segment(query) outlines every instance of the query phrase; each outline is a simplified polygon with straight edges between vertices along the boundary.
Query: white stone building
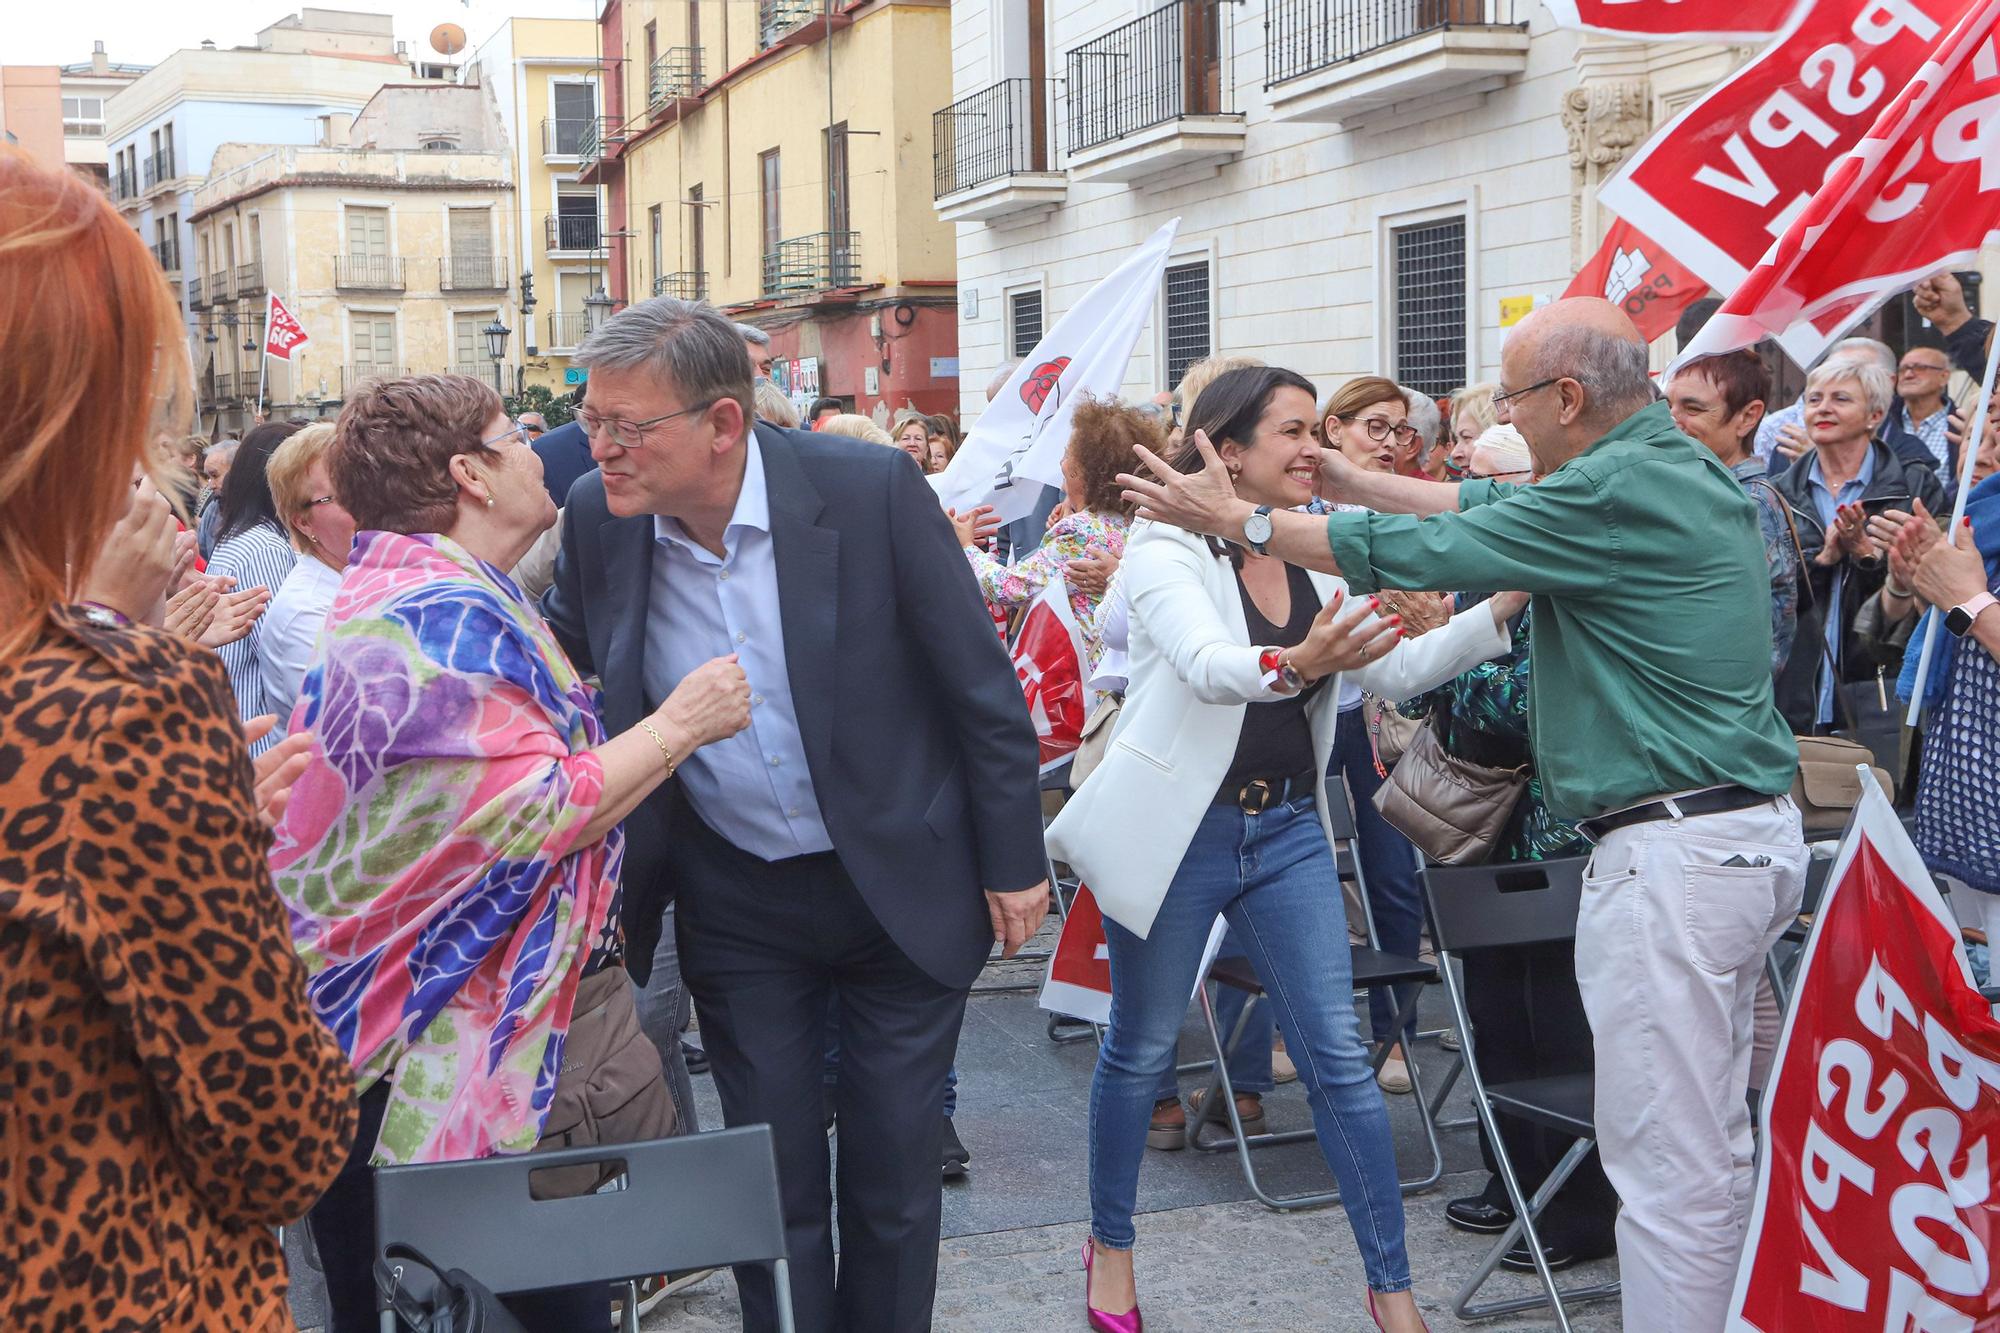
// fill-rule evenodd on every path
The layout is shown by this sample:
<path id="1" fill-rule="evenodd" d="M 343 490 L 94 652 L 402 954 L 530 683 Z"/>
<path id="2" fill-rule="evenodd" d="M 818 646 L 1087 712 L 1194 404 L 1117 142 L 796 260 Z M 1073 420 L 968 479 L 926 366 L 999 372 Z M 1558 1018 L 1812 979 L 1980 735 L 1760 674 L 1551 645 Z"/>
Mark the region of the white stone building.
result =
<path id="1" fill-rule="evenodd" d="M 1593 191 L 1634 145 L 1751 54 L 1723 47 L 1620 44 L 1556 29 L 1537 0 L 961 0 L 953 6 L 955 103 L 935 118 L 937 211 L 958 226 L 962 410 L 976 417 L 992 369 L 1025 349 L 1092 283 L 1169 217 L 1183 218 L 1159 305 L 1131 363 L 1125 395 L 1139 401 L 1175 384 L 1186 364 L 1211 351 L 1251 354 L 1304 372 L 1326 392 L 1350 375 L 1379 372 L 1437 393 L 1497 375 L 1504 311 L 1558 296 L 1603 235 Z"/>

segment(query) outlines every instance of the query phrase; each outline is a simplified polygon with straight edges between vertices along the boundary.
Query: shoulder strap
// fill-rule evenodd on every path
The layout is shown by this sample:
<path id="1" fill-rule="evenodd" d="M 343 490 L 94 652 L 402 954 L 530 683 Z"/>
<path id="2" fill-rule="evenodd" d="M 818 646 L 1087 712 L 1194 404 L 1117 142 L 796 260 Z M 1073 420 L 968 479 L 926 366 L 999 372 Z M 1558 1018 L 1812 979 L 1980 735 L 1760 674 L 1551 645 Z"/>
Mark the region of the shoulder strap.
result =
<path id="1" fill-rule="evenodd" d="M 1797 561 L 1797 569 L 1794 576 L 1803 597 L 1809 604 L 1816 604 L 1808 562 L 1803 552 L 1802 544 L 1789 502 L 1775 486 L 1762 476 L 1748 479 L 1749 484 L 1759 486 L 1768 491 L 1776 502 L 1790 536 Z M 1851 704 L 1842 691 L 1838 668 L 1822 631 L 1816 638 L 1823 663 L 1831 681 L 1837 711 L 1844 713 L 1850 730 L 1858 732 L 1858 724 Z"/>

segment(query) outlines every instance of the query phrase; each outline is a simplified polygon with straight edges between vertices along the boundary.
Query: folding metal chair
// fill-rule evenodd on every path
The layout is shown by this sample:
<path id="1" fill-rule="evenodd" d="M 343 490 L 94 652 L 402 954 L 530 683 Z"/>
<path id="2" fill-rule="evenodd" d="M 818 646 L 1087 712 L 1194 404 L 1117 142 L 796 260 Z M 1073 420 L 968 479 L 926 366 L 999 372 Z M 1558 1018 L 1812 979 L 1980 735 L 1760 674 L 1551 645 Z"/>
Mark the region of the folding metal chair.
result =
<path id="1" fill-rule="evenodd" d="M 1562 1333 L 1571 1330 L 1564 1304 L 1607 1299 L 1620 1293 L 1618 1281 L 1565 1290 L 1556 1286 L 1534 1222 L 1595 1145 L 1593 1075 L 1575 1074 L 1487 1084 L 1480 1071 L 1462 982 L 1451 966 L 1452 959 L 1471 953 L 1574 940 L 1586 857 L 1565 860 L 1464 867 L 1428 867 L 1422 877 L 1441 971 L 1462 1039 L 1461 1059 L 1479 1121 L 1484 1125 L 1500 1175 L 1516 1217 L 1458 1293 L 1452 1310 L 1463 1321 L 1485 1318 L 1551 1305 Z M 1499 1113 L 1575 1136 L 1575 1141 L 1533 1197 L 1526 1198 L 1497 1125 Z M 1522 1234 L 1546 1296 L 1508 1299 L 1474 1305 L 1474 1297 Z"/>
<path id="2" fill-rule="evenodd" d="M 375 1173 L 377 1256 L 398 1243 L 418 1249 L 441 1270 L 463 1269 L 500 1295 L 597 1282 L 627 1284 L 623 1321 L 624 1333 L 638 1333 L 636 1280 L 672 1271 L 768 1262 L 772 1267 L 779 1329 L 787 1333 L 794 1329 L 784 1228 L 770 1129 L 762 1124 L 646 1142 L 380 1169 Z M 594 1193 L 551 1199 L 534 1198 L 530 1178 L 550 1168 L 608 1169 L 611 1182 Z M 398 1317 L 384 1310 L 381 1333 L 397 1333 Z M 415 1286 L 429 1275 L 399 1274 Z"/>
<path id="3" fill-rule="evenodd" d="M 1200 1003 L 1215 1059 L 1179 1067 L 1182 1073 L 1206 1069 L 1214 1075 L 1197 1113 L 1189 1118 L 1185 1138 L 1190 1149 L 1203 1152 L 1237 1151 L 1246 1182 L 1254 1197 L 1271 1209 L 1285 1211 L 1325 1206 L 1339 1201 L 1339 1190 L 1284 1196 L 1270 1194 L 1259 1181 L 1251 1155 L 1254 1149 L 1312 1140 L 1316 1132 L 1311 1129 L 1248 1136 L 1244 1131 L 1226 1064 L 1247 1026 L 1255 1005 L 1268 1002 L 1262 983 L 1246 960 L 1225 957 L 1211 966 L 1207 979 L 1244 992 L 1249 999 L 1231 1035 L 1223 1039 L 1206 985 L 1200 989 Z M 1424 985 L 1438 981 L 1437 970 L 1420 961 L 1376 950 L 1377 939 L 1355 841 L 1356 828 L 1346 784 L 1335 775 L 1327 779 L 1328 822 L 1332 831 L 1337 871 L 1342 879 L 1353 878 L 1359 888 L 1367 924 L 1368 946 L 1350 946 L 1354 991 L 1358 996 L 1376 989 L 1408 987 L 1407 997 L 1397 1001 L 1390 1032 L 1402 1032 L 1413 1016 Z M 1428 1188 L 1443 1176 L 1443 1158 L 1434 1120 L 1426 1102 L 1416 1060 L 1408 1059 L 1414 1093 L 1432 1162 L 1422 1177 L 1398 1182 L 1405 1194 Z M 1232 1140 L 1213 1144 L 1201 1140 L 1202 1126 L 1226 1118 Z M 1385 1042 L 1371 1060 L 1371 1069 L 1378 1074 L 1394 1044 Z"/>

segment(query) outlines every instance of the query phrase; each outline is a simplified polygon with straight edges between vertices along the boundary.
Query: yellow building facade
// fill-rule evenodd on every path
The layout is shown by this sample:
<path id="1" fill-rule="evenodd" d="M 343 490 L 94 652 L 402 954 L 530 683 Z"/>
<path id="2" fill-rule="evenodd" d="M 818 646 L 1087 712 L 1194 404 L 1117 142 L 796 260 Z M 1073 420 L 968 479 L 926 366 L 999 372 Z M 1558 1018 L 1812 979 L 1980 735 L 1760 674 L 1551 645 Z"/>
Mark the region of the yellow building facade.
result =
<path id="1" fill-rule="evenodd" d="M 597 122 L 601 100 L 596 24 L 587 19 L 516 19 L 508 20 L 476 48 L 464 66 L 463 78 L 483 84 L 494 97 L 511 156 L 515 193 L 512 205 L 515 231 L 522 239 L 522 271 L 530 276 L 533 308 L 517 311 L 526 382 L 560 393 L 573 389 L 582 372 L 572 374 L 568 357 L 585 329 L 587 297 L 607 285 L 604 213 L 598 186 L 579 182 L 580 147 Z"/>
<path id="2" fill-rule="evenodd" d="M 951 100 L 950 12 L 947 0 L 865 0 L 828 6 L 821 0 L 610 0 L 599 19 L 606 74 L 602 130 L 584 149 L 583 180 L 603 186 L 608 204 L 611 296 L 618 304 L 660 294 L 704 298 L 772 334 L 779 382 L 802 396 L 805 383 L 861 412 L 956 408 L 955 230 L 932 210 L 931 115 Z"/>
<path id="3" fill-rule="evenodd" d="M 290 359 L 266 362 L 262 401 L 267 417 L 330 415 L 359 383 L 376 377 L 447 371 L 472 375 L 513 394 L 519 382 L 523 345 L 515 334 L 497 364 L 489 354 L 488 326 L 519 322 L 510 307 L 520 254 L 506 153 L 495 151 L 225 145 L 196 197 L 190 291 L 205 330 L 196 351 L 197 381 L 207 427 L 221 432 L 247 429 L 257 404 L 267 293 L 277 294 L 311 338 Z"/>

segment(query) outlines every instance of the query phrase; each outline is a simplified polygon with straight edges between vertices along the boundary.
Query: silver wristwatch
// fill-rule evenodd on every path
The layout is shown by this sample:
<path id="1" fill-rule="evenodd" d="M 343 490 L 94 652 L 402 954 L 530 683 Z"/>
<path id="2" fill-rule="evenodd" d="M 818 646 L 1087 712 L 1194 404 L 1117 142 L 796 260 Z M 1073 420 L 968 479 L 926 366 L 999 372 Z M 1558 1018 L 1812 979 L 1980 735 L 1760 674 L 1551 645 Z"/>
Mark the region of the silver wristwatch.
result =
<path id="1" fill-rule="evenodd" d="M 1258 506 L 1244 522 L 1244 539 L 1250 549 L 1260 556 L 1268 555 L 1267 545 L 1273 534 L 1273 524 L 1271 518 L 1273 507 L 1267 504 Z"/>

